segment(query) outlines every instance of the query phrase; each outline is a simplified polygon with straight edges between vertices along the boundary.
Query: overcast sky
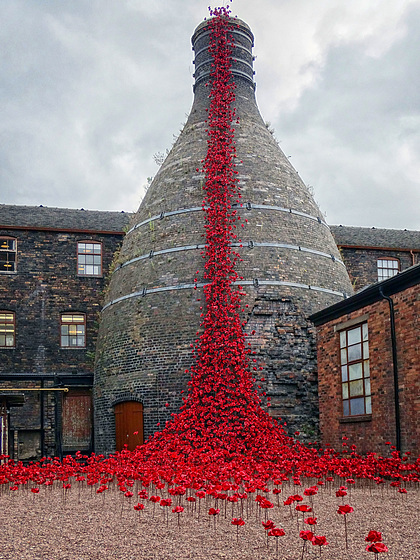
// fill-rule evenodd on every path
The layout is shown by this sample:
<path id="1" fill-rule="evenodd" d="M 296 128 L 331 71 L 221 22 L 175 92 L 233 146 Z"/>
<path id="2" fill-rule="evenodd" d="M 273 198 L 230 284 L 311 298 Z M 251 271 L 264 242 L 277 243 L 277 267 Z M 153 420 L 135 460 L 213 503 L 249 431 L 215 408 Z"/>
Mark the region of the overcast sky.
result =
<path id="1" fill-rule="evenodd" d="M 193 65 L 190 38 L 196 26 L 208 15 L 208 0 L 0 0 L 0 203 L 125 211 L 137 210 L 147 178 L 158 172 L 153 155 L 168 150 L 185 121 L 192 104 Z M 305 182 L 312 188 L 317 202 L 330 224 L 420 229 L 420 0 L 233 0 L 231 11 L 249 24 L 255 36 L 257 99 L 263 119 L 271 123 L 280 145 Z"/>

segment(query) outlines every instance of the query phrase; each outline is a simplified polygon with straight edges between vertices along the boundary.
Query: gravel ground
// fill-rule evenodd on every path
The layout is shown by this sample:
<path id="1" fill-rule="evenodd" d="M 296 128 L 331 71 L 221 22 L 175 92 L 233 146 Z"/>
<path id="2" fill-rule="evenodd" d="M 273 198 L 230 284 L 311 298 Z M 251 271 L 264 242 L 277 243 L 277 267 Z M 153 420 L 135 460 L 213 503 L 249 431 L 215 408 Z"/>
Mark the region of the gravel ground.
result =
<path id="1" fill-rule="evenodd" d="M 153 517 L 153 503 L 147 502 L 141 517 L 132 507 L 137 503 L 135 490 L 134 498 L 125 498 L 122 493 L 112 489 L 100 495 L 84 487 L 80 495 L 75 483 L 64 501 L 61 488 L 41 488 L 39 494 L 33 494 L 26 488 L 20 488 L 18 492 L 9 491 L 7 486 L 0 494 L 0 559 L 29 560 L 153 559 L 172 560 L 196 559 L 275 560 L 301 560 L 303 541 L 299 538 L 296 515 L 291 519 L 289 507 L 282 504 L 289 495 L 303 492 L 302 488 L 283 486 L 279 507 L 269 510 L 269 517 L 287 533 L 278 540 L 279 550 L 276 554 L 276 537 L 269 537 L 268 549 L 261 521 L 264 517 L 257 517 L 254 503 L 248 498 L 248 506 L 254 507 L 248 518 L 244 512 L 246 525 L 239 528 L 239 541 L 237 542 L 237 528 L 231 525 L 232 511 L 229 503 L 226 518 L 222 509 L 216 520 L 216 529 L 207 511 L 214 503 L 201 501 L 201 514 L 186 512 L 180 514 L 180 527 L 177 523 L 177 516 L 169 507 L 169 523 L 164 518 L 163 508 L 157 505 Z M 375 560 L 375 554 L 366 551 L 364 538 L 371 529 L 382 532 L 383 541 L 390 551 L 380 555 L 383 560 L 420 560 L 420 489 L 409 488 L 406 495 L 399 494 L 393 488 L 376 488 L 372 490 L 355 488 L 343 501 L 354 508 L 354 512 L 347 515 L 349 550 L 345 550 L 344 517 L 336 513 L 340 500 L 335 497 L 335 492 L 324 488 L 314 498 L 314 512 L 318 520 L 315 535 L 325 535 L 329 544 L 321 550 L 323 560 Z M 319 558 L 319 547 L 309 544 L 304 556 L 306 560 Z M 300 529 L 310 529 L 300 521 Z M 234 517 L 241 513 L 235 509 Z"/>

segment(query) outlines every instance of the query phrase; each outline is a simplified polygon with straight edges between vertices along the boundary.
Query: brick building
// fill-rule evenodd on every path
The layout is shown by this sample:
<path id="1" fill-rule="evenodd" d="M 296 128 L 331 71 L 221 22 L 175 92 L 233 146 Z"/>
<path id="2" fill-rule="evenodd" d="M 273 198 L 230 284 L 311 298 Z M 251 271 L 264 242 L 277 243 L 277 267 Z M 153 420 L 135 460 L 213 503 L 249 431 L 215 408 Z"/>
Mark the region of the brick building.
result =
<path id="1" fill-rule="evenodd" d="M 323 442 L 340 449 L 342 437 L 347 437 L 350 444 L 355 444 L 361 453 L 372 451 L 385 454 L 389 442 L 403 452 L 409 451 L 417 457 L 420 453 L 420 379 L 419 370 L 420 348 L 420 265 L 415 265 L 394 276 L 368 287 L 346 300 L 315 313 L 311 317 L 317 328 L 319 405 L 320 425 Z"/>
<path id="2" fill-rule="evenodd" d="M 27 460 L 47 454 L 58 455 L 78 449 L 90 452 L 93 448 L 92 429 L 92 398 L 93 370 L 98 317 L 107 276 L 114 255 L 121 241 L 129 218 L 128 214 L 113 212 L 99 212 L 39 207 L 0 205 L 0 396 L 3 400 L 3 410 L 10 409 L 10 415 L 2 414 L 4 428 L 8 422 L 9 451 L 16 458 Z M 6 428 L 1 439 L 6 440 Z M 19 408 L 13 404 L 24 402 Z"/>

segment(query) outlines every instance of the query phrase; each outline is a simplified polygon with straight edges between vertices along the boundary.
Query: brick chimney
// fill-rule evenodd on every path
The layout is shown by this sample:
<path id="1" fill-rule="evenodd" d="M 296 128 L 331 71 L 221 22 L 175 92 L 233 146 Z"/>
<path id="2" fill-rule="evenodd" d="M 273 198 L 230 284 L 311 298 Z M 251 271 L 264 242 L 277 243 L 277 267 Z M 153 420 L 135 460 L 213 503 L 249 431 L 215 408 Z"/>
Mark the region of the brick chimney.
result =
<path id="1" fill-rule="evenodd" d="M 207 149 L 207 110 L 209 103 L 209 76 L 212 59 L 208 51 L 209 33 L 207 22 L 202 22 L 195 31 L 192 40 L 195 57 L 194 101 L 187 122 L 148 190 L 125 238 L 107 291 L 98 337 L 95 373 L 95 443 L 97 453 L 115 450 L 115 405 L 128 401 L 138 401 L 142 406 L 145 439 L 170 419 L 170 414 L 178 411 L 189 379 L 184 370 L 192 364 L 192 348 L 200 328 L 200 308 L 204 301 L 202 290 L 203 274 L 204 213 L 202 209 L 204 175 L 200 172 Z M 341 300 L 352 292 L 350 281 L 328 226 L 311 194 L 263 121 L 256 103 L 252 52 L 253 36 L 249 27 L 241 20 L 234 20 L 232 64 L 238 122 L 235 126 L 238 177 L 243 206 L 237 208 L 242 221 L 238 223 L 242 241 L 237 249 L 242 259 L 237 268 L 246 296 L 243 300 L 247 333 L 256 332 L 248 337 L 255 351 L 258 364 L 263 367 L 261 386 L 270 397 L 269 413 L 286 421 L 291 431 L 298 429 L 304 438 L 316 439 L 318 428 L 316 358 L 314 331 L 307 317 L 312 313 Z"/>

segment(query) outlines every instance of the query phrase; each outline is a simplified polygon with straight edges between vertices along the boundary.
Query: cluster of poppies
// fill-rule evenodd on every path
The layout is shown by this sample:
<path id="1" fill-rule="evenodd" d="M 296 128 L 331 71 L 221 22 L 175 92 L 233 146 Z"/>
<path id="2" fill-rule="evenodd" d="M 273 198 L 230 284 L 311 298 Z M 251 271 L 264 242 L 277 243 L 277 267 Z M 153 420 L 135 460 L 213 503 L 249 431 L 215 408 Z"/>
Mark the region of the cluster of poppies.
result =
<path id="1" fill-rule="evenodd" d="M 283 448 L 290 443 L 282 427 L 263 410 L 252 372 L 258 372 L 258 367 L 245 338 L 240 312 L 242 288 L 236 285 L 238 278 L 235 268 L 239 256 L 232 248 L 233 243 L 240 241 L 237 231 L 243 223 L 238 213 L 241 203 L 236 166 L 235 130 L 234 125 L 238 120 L 234 107 L 236 87 L 231 68 L 234 41 L 232 32 L 236 24 L 227 8 L 217 8 L 211 11 L 212 18 L 208 21 L 209 35 L 209 51 L 212 62 L 208 85 L 209 101 L 207 120 L 207 154 L 202 163 L 204 178 L 205 248 L 203 252 L 205 281 L 201 333 L 193 349 L 195 358 L 188 390 L 179 414 L 174 414 L 172 420 L 144 446 L 141 452 L 147 460 L 165 461 L 185 456 L 190 464 L 204 465 L 216 462 L 222 464 L 245 458 L 257 461 L 264 458 L 275 461 L 283 456 Z"/>

